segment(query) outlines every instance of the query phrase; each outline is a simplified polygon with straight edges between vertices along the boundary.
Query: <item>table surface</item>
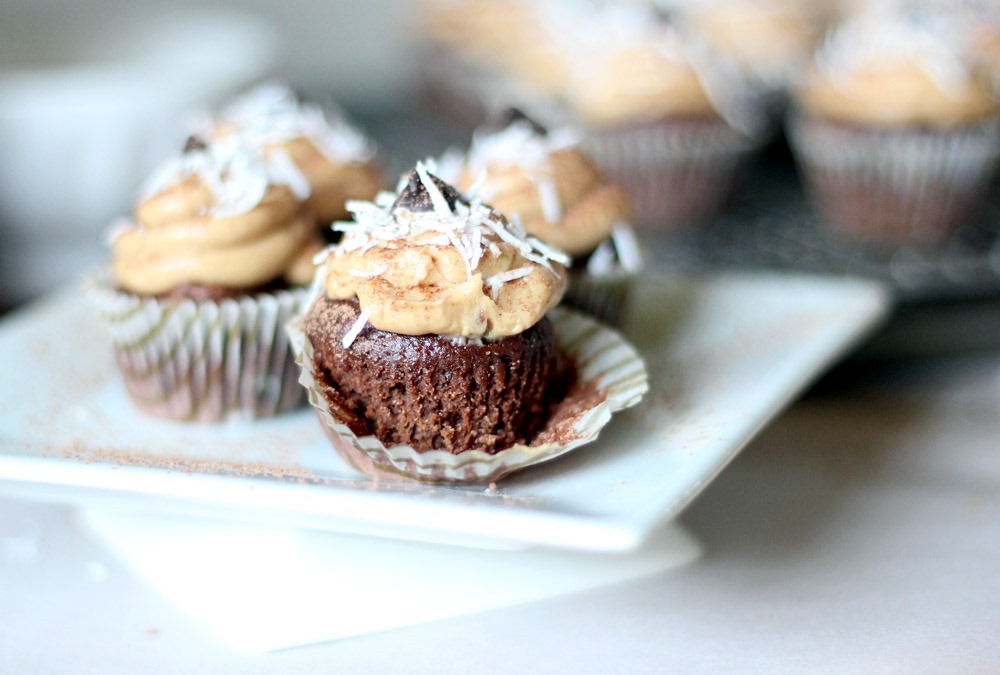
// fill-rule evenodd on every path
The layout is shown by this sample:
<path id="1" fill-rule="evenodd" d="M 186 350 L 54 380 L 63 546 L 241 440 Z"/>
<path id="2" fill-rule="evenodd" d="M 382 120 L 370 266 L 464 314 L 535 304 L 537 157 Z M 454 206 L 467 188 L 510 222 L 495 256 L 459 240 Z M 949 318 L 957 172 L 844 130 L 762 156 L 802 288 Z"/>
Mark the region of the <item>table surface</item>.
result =
<path id="1" fill-rule="evenodd" d="M 857 370 L 849 386 L 819 387 L 774 421 L 682 515 L 683 524 L 704 546 L 704 555 L 693 564 L 645 579 L 583 593 L 366 636 L 259 655 L 241 654 L 216 641 L 135 576 L 83 528 L 79 515 L 67 507 L 0 498 L 0 673 L 270 673 L 338 671 L 356 673 L 683 672 L 1000 673 L 1000 575 L 1000 353 L 986 353 Z M 23 551 L 27 534 L 35 550 Z"/>

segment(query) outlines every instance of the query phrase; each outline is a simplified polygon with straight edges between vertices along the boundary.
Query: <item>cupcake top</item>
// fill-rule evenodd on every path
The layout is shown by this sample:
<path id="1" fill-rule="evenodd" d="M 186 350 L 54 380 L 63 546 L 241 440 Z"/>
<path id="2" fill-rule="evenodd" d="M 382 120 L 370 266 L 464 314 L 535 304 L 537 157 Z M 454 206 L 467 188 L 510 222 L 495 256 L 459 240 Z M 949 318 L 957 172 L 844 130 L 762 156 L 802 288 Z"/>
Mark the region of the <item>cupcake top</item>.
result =
<path id="1" fill-rule="evenodd" d="M 730 63 L 713 55 L 707 43 L 680 29 L 678 25 L 649 5 L 642 3 L 612 3 L 596 8 L 590 19 L 590 28 L 579 42 L 577 58 L 572 59 L 572 69 L 563 96 L 584 126 L 599 127 L 656 120 L 664 117 L 721 118 L 735 128 L 749 133 L 759 124 L 758 111 L 744 76 Z"/>
<path id="2" fill-rule="evenodd" d="M 456 189 L 430 174 L 421 163 L 404 178 L 397 193 L 381 193 L 375 202 L 353 201 L 348 204 L 355 220 L 334 225 L 345 234 L 340 242 L 326 250 L 324 286 L 328 297 L 335 299 L 357 299 L 362 310 L 354 336 L 367 322 L 381 330 L 412 335 L 430 334 L 466 338 L 495 338 L 518 334 L 535 324 L 560 301 L 565 290 L 567 256 L 526 234 L 519 226 L 476 198 L 465 200 Z"/>
<path id="3" fill-rule="evenodd" d="M 307 182 L 288 157 L 278 152 L 266 160 L 250 152 L 235 139 L 226 139 L 210 144 L 192 139 L 182 155 L 168 161 L 150 177 L 143 190 L 132 221 L 123 221 L 112 231 L 113 269 L 118 282 L 125 290 L 141 294 L 161 294 L 183 284 L 209 285 L 235 289 L 250 289 L 281 280 L 294 284 L 308 284 L 314 269 L 311 259 L 322 245 L 311 220 L 302 214 L 300 198 L 309 192 Z"/>
<path id="4" fill-rule="evenodd" d="M 329 106 L 325 109 L 313 104 L 300 101 L 291 89 L 279 83 L 267 83 L 250 90 L 230 103 L 212 119 L 202 123 L 201 133 L 208 137 L 222 137 L 235 134 L 243 137 L 243 142 L 249 147 L 265 148 L 279 145 L 290 146 L 309 144 L 332 164 L 370 162 L 375 156 L 374 146 L 360 131 L 349 123 L 341 111 Z"/>
<path id="5" fill-rule="evenodd" d="M 325 227 L 331 220 L 346 216 L 344 204 L 349 198 L 371 198 L 382 186 L 380 171 L 375 164 L 375 150 L 373 144 L 349 122 L 340 110 L 329 106 L 324 109 L 317 105 L 300 101 L 293 91 L 281 84 L 269 83 L 253 89 L 236 99 L 215 116 L 201 121 L 196 134 L 212 140 L 235 137 L 250 150 L 266 156 L 279 151 L 287 154 L 307 179 L 311 191 L 303 198 Z"/>
<path id="6" fill-rule="evenodd" d="M 683 9 L 684 24 L 708 42 L 722 57 L 730 59 L 754 80 L 768 87 L 779 88 L 787 85 L 808 61 L 819 38 L 822 19 L 815 7 L 792 0 L 704 0 L 686 4 Z"/>
<path id="7" fill-rule="evenodd" d="M 960 36 L 956 34 L 955 24 L 931 12 L 884 9 L 858 14 L 837 27 L 816 53 L 814 66 L 796 90 L 796 101 L 805 111 L 837 121 L 868 126 L 923 126 L 946 128 L 976 122 L 995 115 L 998 109 L 988 85 L 977 72 Z"/>
<path id="8" fill-rule="evenodd" d="M 457 185 L 463 191 L 471 191 L 502 213 L 517 218 L 527 232 L 575 257 L 591 252 L 610 235 L 614 226 L 628 218 L 628 204 L 624 191 L 618 186 L 606 181 L 579 147 L 579 133 L 567 128 L 549 131 L 515 110 L 510 110 L 490 127 L 482 127 L 474 133 Z"/>

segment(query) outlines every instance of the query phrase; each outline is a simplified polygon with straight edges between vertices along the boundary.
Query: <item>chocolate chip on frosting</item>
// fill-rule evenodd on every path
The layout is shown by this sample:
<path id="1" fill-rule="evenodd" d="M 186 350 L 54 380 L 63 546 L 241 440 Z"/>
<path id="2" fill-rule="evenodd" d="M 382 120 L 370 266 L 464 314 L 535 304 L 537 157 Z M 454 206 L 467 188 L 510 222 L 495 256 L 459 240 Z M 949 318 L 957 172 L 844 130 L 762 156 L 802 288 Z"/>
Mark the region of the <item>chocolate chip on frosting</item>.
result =
<path id="1" fill-rule="evenodd" d="M 405 176 L 406 184 L 403 188 L 393 204 L 391 209 L 404 208 L 414 213 L 423 212 L 430 212 L 435 210 L 433 201 L 417 170 L 413 169 Z M 431 174 L 427 174 L 446 201 L 450 210 L 454 213 L 456 204 L 460 202 L 465 203 L 459 192 L 453 187 Z"/>
<path id="2" fill-rule="evenodd" d="M 527 124 L 535 134 L 542 136 L 548 134 L 548 129 L 516 107 L 508 107 L 502 111 L 492 120 L 486 125 L 486 129 L 490 131 L 497 132 L 505 130 L 515 124 L 520 123 Z"/>
<path id="3" fill-rule="evenodd" d="M 191 135 L 187 139 L 183 148 L 184 153 L 206 150 L 208 146 L 207 142 L 202 138 L 195 135 Z"/>

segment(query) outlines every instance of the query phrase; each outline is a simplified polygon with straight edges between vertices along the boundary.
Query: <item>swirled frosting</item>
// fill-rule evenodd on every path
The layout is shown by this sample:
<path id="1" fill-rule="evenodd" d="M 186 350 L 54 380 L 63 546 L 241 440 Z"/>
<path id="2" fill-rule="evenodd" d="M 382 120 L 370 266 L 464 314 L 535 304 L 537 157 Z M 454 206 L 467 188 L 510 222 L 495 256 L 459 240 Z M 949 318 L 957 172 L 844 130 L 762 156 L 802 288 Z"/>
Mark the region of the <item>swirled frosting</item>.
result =
<path id="1" fill-rule="evenodd" d="M 562 298 L 566 283 L 566 256 L 529 236 L 498 212 L 475 199 L 467 201 L 452 187 L 428 173 L 421 163 L 403 180 L 398 194 L 382 193 L 376 202 L 349 202 L 355 220 L 334 226 L 345 233 L 341 241 L 328 249 L 325 261 L 325 291 L 331 299 L 358 299 L 361 309 L 361 326 L 366 321 L 378 329 L 412 335 L 430 334 L 470 338 L 493 338 L 519 334 L 533 325 Z"/>
<path id="2" fill-rule="evenodd" d="M 184 283 L 249 289 L 281 279 L 293 284 L 307 284 L 315 269 L 311 259 L 323 245 L 312 220 L 303 214 L 300 199 L 305 181 L 288 158 L 278 154 L 273 161 L 264 162 L 233 142 L 222 141 L 211 145 L 196 145 L 181 156 L 168 162 L 148 180 L 133 221 L 121 223 L 112 234 L 113 270 L 122 288 L 140 294 L 160 294 Z"/>
<path id="3" fill-rule="evenodd" d="M 628 201 L 622 188 L 605 180 L 578 146 L 579 135 L 570 129 L 548 131 L 518 113 L 512 113 L 512 120 L 495 131 L 484 128 L 474 134 L 457 187 L 466 192 L 471 190 L 484 201 L 509 217 L 516 217 L 527 232 L 575 257 L 591 252 L 610 235 L 615 224 L 628 218 Z"/>
<path id="4" fill-rule="evenodd" d="M 597 128 L 657 120 L 665 117 L 720 118 L 736 129 L 750 135 L 758 132 L 761 122 L 759 107 L 743 73 L 713 53 L 708 43 L 663 17 L 645 3 L 610 3 L 597 7 L 588 19 L 589 29 L 576 46 L 580 51 L 567 80 L 564 97 L 584 125 Z"/>
<path id="5" fill-rule="evenodd" d="M 212 118 L 202 120 L 196 133 L 214 139 L 238 136 L 244 145 L 254 151 L 267 155 L 279 150 L 287 153 L 308 181 L 311 189 L 305 201 L 324 225 L 347 214 L 344 204 L 348 199 L 373 197 L 382 186 L 381 172 L 375 163 L 374 145 L 350 122 L 342 111 L 333 106 L 321 106 L 301 101 L 286 85 L 268 83 L 246 92 Z"/>
<path id="6" fill-rule="evenodd" d="M 863 13 L 844 23 L 832 34 L 817 53 L 814 67 L 799 86 L 795 96 L 799 105 L 808 112 L 843 122 L 875 126 L 914 126 L 949 127 L 976 122 L 997 114 L 998 108 L 986 84 L 973 68 L 972 60 L 953 31 L 954 24 L 936 19 L 931 15 L 895 11 Z"/>

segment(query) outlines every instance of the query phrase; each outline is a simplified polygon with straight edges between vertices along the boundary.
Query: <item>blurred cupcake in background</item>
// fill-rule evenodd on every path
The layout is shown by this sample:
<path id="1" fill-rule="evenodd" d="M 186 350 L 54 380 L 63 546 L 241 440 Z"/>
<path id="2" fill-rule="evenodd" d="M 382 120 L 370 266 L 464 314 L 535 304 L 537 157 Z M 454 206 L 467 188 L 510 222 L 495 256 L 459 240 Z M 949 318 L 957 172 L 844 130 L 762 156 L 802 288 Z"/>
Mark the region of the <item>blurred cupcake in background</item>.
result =
<path id="1" fill-rule="evenodd" d="M 511 105 L 527 107 L 537 114 L 542 107 L 553 108 L 559 88 L 566 75 L 568 52 L 563 47 L 563 41 L 572 40 L 576 30 L 569 24 L 578 13 L 579 3 L 572 0 L 422 0 L 417 8 L 415 32 L 423 50 L 425 84 L 430 94 L 432 105 L 463 125 L 465 132 L 470 132 L 487 118 Z"/>
<path id="2" fill-rule="evenodd" d="M 569 128 L 549 130 L 516 109 L 509 109 L 477 130 L 456 174 L 455 184 L 461 191 L 479 198 L 508 217 L 517 219 L 528 234 L 570 255 L 570 280 L 565 301 L 613 324 L 624 305 L 629 285 L 642 266 L 638 243 L 630 223 L 630 209 L 626 192 L 622 187 L 606 179 L 580 147 L 580 134 Z"/>
<path id="3" fill-rule="evenodd" d="M 303 398 L 284 328 L 299 307 L 315 271 L 314 256 L 324 245 L 312 215 L 302 207 L 309 186 L 292 162 L 280 152 L 266 159 L 242 146 L 236 136 L 208 143 L 192 138 L 183 154 L 166 162 L 148 181 L 132 218 L 119 223 L 112 232 L 112 264 L 85 282 L 88 297 L 109 329 L 114 353 L 130 398 L 142 410 L 156 416 L 182 420 L 217 421 L 232 417 L 267 417 L 300 404 Z"/>
<path id="4" fill-rule="evenodd" d="M 966 37 L 946 15 L 922 8 L 883 7 L 858 13 L 838 26 L 818 50 L 813 63 L 794 91 L 794 109 L 788 124 L 790 142 L 816 206 L 828 224 L 847 239 L 881 247 L 908 245 L 934 247 L 942 245 L 957 228 L 973 219 L 985 200 L 1000 153 L 1000 110 L 989 82 L 969 51 Z"/>
<path id="5" fill-rule="evenodd" d="M 740 70 L 662 16 L 651 6 L 643 3 L 601 4 L 591 13 L 580 58 L 575 59 L 563 95 L 571 116 L 584 130 L 584 147 L 604 171 L 627 189 L 638 229 L 647 234 L 669 232 L 708 220 L 726 204 L 741 163 L 765 139 L 766 123 L 763 101 Z"/>
<path id="6" fill-rule="evenodd" d="M 210 140 L 239 136 L 239 143 L 249 150 L 267 156 L 279 150 L 290 158 L 310 185 L 304 204 L 314 216 L 322 232 L 329 233 L 331 223 L 349 215 L 345 205 L 348 199 L 371 199 L 383 186 L 384 180 L 373 143 L 336 108 L 301 101 L 291 89 L 279 83 L 266 83 L 246 92 L 208 119 L 201 121 L 195 133 Z"/>
<path id="7" fill-rule="evenodd" d="M 779 129 L 787 93 L 801 71 L 809 62 L 828 20 L 829 9 L 824 5 L 786 0 L 703 0 L 677 3 L 673 10 L 688 31 L 708 45 L 718 57 L 726 59 L 741 71 L 749 85 L 760 91 L 774 116 L 775 129 Z"/>

